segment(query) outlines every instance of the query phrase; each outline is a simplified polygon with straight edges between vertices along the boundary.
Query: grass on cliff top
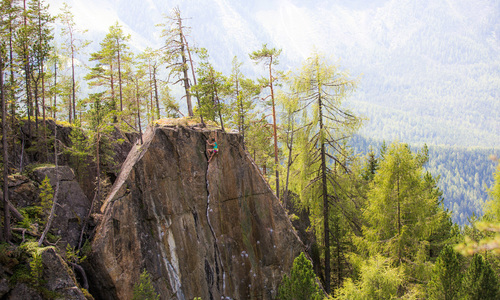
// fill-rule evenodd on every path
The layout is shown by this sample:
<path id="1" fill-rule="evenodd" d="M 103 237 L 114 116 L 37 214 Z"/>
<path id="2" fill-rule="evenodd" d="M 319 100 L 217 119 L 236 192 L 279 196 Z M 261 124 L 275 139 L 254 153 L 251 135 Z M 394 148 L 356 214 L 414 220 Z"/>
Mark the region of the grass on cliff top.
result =
<path id="1" fill-rule="evenodd" d="M 165 126 L 166 125 L 173 125 L 185 127 L 190 126 L 194 126 L 201 123 L 200 117 L 194 117 L 170 118 L 168 118 L 156 120 L 154 122 L 155 125 Z M 204 120 L 204 121 L 206 125 L 206 129 L 213 130 L 220 129 L 219 125 L 213 121 L 209 120 Z"/>

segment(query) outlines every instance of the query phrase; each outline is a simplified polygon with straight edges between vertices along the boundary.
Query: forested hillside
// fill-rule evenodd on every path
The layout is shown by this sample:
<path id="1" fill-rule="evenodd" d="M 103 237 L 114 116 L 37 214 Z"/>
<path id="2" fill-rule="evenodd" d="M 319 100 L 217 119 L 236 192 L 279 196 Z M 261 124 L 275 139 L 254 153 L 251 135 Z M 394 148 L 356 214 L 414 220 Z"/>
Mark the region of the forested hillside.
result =
<path id="1" fill-rule="evenodd" d="M 496 165 L 495 157 L 500 157 L 500 152 L 495 149 L 490 149 L 447 147 L 429 146 L 429 160 L 425 167 L 432 175 L 439 178 L 438 185 L 443 193 L 443 200 L 444 206 L 452 212 L 452 220 L 456 223 L 460 225 L 468 224 L 468 219 L 474 214 L 482 217 L 484 204 L 488 199 L 487 189 L 493 184 L 493 175 Z M 365 138 L 359 135 L 355 135 L 351 142 L 356 152 L 365 155 L 372 150 L 378 154 L 384 142 L 374 139 Z"/>

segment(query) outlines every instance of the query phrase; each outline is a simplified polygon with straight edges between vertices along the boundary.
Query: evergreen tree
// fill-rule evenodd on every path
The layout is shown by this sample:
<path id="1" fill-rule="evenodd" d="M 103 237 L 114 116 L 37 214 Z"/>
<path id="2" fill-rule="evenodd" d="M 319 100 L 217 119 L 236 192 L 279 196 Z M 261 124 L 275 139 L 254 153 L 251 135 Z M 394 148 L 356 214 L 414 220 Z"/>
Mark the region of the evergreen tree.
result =
<path id="1" fill-rule="evenodd" d="M 117 23 L 110 27 L 109 31 L 101 43 L 101 48 L 98 52 L 91 53 L 90 61 L 96 61 L 96 64 L 85 77 L 91 87 L 102 87 L 106 88 L 106 94 L 103 95 L 109 108 L 114 116 L 112 120 L 116 123 L 118 119 L 118 112 L 123 112 L 123 84 L 124 86 L 123 70 L 132 68 L 128 65 L 131 59 L 131 54 L 128 50 L 127 40 L 131 39 L 129 35 L 125 35 L 120 25 Z"/>
<path id="2" fill-rule="evenodd" d="M 198 77 L 197 85 L 193 86 L 192 89 L 197 96 L 200 102 L 200 107 L 197 108 L 200 112 L 200 115 L 215 122 L 217 118 L 224 132 L 224 128 L 223 115 L 226 115 L 227 107 L 226 103 L 223 102 L 222 98 L 229 93 L 228 79 L 220 72 L 216 71 L 213 66 L 208 60 L 208 54 L 202 55 L 202 61 L 199 68 L 197 69 Z"/>
<path id="3" fill-rule="evenodd" d="M 428 285 L 429 287 L 429 299 L 441 299 L 445 300 L 458 299 L 458 295 L 462 284 L 462 263 L 459 254 L 455 252 L 451 246 L 444 247 L 433 268 L 432 274 L 432 278 Z"/>
<path id="4" fill-rule="evenodd" d="M 376 300 L 393 299 L 398 299 L 398 291 L 404 278 L 403 271 L 399 268 L 394 268 L 391 264 L 390 260 L 380 255 L 376 255 L 361 262 L 359 280 L 353 281 L 350 277 L 344 282 L 343 287 L 336 291 L 336 295 L 335 299 L 356 300 L 372 299 Z"/>
<path id="5" fill-rule="evenodd" d="M 186 37 L 190 29 L 183 24 L 183 19 L 179 8 L 175 7 L 170 16 L 166 16 L 167 23 L 158 25 L 164 27 L 162 31 L 161 37 L 165 39 L 165 43 L 162 48 L 167 69 L 169 72 L 169 78 L 176 78 L 175 84 L 182 81 L 184 88 L 189 117 L 194 115 L 192 105 L 190 89 L 191 85 L 188 73 L 189 68 L 188 63 L 189 61 L 194 77 L 194 72 L 189 48 Z"/>
<path id="6" fill-rule="evenodd" d="M 498 299 L 499 295 L 498 278 L 494 272 L 490 264 L 484 259 L 482 255 L 475 254 L 467 271 L 464 276 L 462 285 L 461 296 L 463 299 L 478 300 Z"/>
<path id="7" fill-rule="evenodd" d="M 294 259 L 293 265 L 289 277 L 285 274 L 282 282 L 279 287 L 278 294 L 278 298 L 282 300 L 319 300 L 323 299 L 323 294 L 318 285 L 316 276 L 313 270 L 312 263 L 305 256 L 303 252 L 299 256 Z"/>
<path id="8" fill-rule="evenodd" d="M 0 44 L 0 93 L 2 109 L 2 134 L 3 162 L 3 170 L 2 174 L 3 178 L 3 184 L 2 188 L 3 192 L 3 210 L 4 224 L 2 233 L 0 236 L 0 241 L 4 241 L 6 242 L 10 241 L 10 212 L 8 208 L 9 206 L 9 195 L 8 178 L 9 160 L 7 142 L 7 109 L 4 85 L 4 58 L 6 46 L 3 42 L 4 31 L 0 31 L 0 37 L 2 37 Z M 4 21 L 3 19 L 0 19 L 0 23 Z M 1 26 L 0 28 L 2 29 L 5 27 Z"/>
<path id="9" fill-rule="evenodd" d="M 279 178 L 279 168 L 278 147 L 277 124 L 276 108 L 275 107 L 274 83 L 277 78 L 273 71 L 273 66 L 278 64 L 279 62 L 278 58 L 281 53 L 281 49 L 271 48 L 272 49 L 267 48 L 267 44 L 263 44 L 261 49 L 253 52 L 250 54 L 250 58 L 256 62 L 254 63 L 262 63 L 268 68 L 269 74 L 268 80 L 261 80 L 262 86 L 270 89 L 270 94 L 269 96 L 271 99 L 270 105 L 272 109 L 273 127 L 274 149 L 274 157 L 276 181 L 276 196 L 280 199 Z"/>
<path id="10" fill-rule="evenodd" d="M 400 264 L 403 260 L 415 261 L 419 250 L 423 245 L 428 243 L 433 233 L 441 227 L 447 224 L 441 221 L 447 217 L 440 204 L 439 191 L 434 180 L 423 171 L 423 165 L 426 161 L 425 154 L 413 154 L 408 145 L 395 143 L 389 146 L 380 163 L 379 169 L 374 178 L 368 196 L 368 206 L 364 213 L 365 219 L 369 225 L 364 231 L 366 239 L 372 243 L 372 251 L 379 252 L 391 257 L 396 257 Z"/>
<path id="11" fill-rule="evenodd" d="M 330 263 L 330 241 L 331 237 L 330 224 L 330 201 L 336 202 L 340 201 L 337 190 L 339 186 L 337 175 L 337 167 L 341 167 L 345 173 L 347 169 L 345 148 L 342 142 L 359 126 L 359 119 L 341 106 L 342 102 L 348 94 L 352 92 L 356 83 L 344 72 L 339 71 L 337 67 L 330 64 L 320 54 L 315 54 L 305 62 L 300 73 L 294 80 L 293 90 L 300 100 L 299 109 L 308 116 L 303 118 L 311 121 L 306 130 L 303 154 L 308 157 L 302 160 L 305 164 L 303 169 L 304 189 L 308 191 L 301 196 L 304 201 L 309 201 L 313 208 L 318 212 L 317 217 L 322 224 L 315 229 L 323 234 L 325 285 L 328 294 L 330 290 Z M 329 165 L 334 162 L 333 168 Z"/>
<path id="12" fill-rule="evenodd" d="M 229 113 L 230 123 L 236 126 L 245 143 L 245 131 L 248 131 L 250 121 L 256 117 L 251 114 L 255 106 L 255 100 L 260 92 L 260 87 L 252 80 L 243 75 L 240 69 L 242 63 L 238 61 L 237 57 L 235 56 L 232 62 L 232 72 L 229 81 L 231 86 L 230 93 L 230 98 L 231 100 L 230 107 L 231 115 Z"/>
<path id="13" fill-rule="evenodd" d="M 159 296 L 154 289 L 153 285 L 151 281 L 150 274 L 144 269 L 145 270 L 141 273 L 140 278 L 138 283 L 134 284 L 133 295 L 133 300 L 157 300 L 160 298 Z"/>
<path id="14" fill-rule="evenodd" d="M 53 204 L 53 194 L 54 192 L 49 179 L 47 175 L 46 175 L 43 181 L 41 182 L 40 189 L 41 190 L 40 195 L 42 210 L 43 214 L 48 217 L 51 208 Z"/>

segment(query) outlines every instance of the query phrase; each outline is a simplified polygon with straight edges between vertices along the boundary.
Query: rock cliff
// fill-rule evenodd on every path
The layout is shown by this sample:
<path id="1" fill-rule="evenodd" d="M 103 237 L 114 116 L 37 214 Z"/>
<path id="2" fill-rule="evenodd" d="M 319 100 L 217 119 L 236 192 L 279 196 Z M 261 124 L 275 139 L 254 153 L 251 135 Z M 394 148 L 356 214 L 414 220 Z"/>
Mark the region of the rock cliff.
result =
<path id="1" fill-rule="evenodd" d="M 104 299 L 132 299 L 133 287 L 144 269 L 150 273 L 155 289 L 162 299 L 192 299 L 197 296 L 206 299 L 270 299 L 275 295 L 283 274 L 289 271 L 295 257 L 304 249 L 282 207 L 253 162 L 243 149 L 241 138 L 238 134 L 230 134 L 193 127 L 157 126 L 148 128 L 142 145 L 136 144 L 130 152 L 102 208 L 103 216 L 92 244 L 92 251 L 86 266 L 93 296 Z M 216 136 L 220 151 L 208 165 L 206 154 L 206 139 Z"/>

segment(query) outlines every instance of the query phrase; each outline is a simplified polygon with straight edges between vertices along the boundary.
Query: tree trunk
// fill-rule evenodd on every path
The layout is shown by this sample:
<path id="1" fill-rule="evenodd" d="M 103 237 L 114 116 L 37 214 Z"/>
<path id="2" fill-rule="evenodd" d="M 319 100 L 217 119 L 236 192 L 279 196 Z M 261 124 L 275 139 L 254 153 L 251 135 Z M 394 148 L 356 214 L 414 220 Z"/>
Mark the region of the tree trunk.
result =
<path id="1" fill-rule="evenodd" d="M 319 114 L 319 118 L 320 130 L 319 137 L 321 145 L 321 174 L 322 186 L 323 208 L 323 212 L 324 240 L 325 272 L 325 289 L 326 293 L 330 294 L 330 240 L 329 217 L 329 208 L 327 188 L 327 179 L 326 158 L 326 154 L 324 138 L 323 126 L 322 105 L 321 95 L 320 93 L 318 98 Z"/>
<path id="2" fill-rule="evenodd" d="M 3 241 L 9 242 L 11 237 L 10 220 L 10 216 L 8 186 L 8 174 L 9 164 L 7 142 L 7 124 L 6 120 L 7 114 L 6 105 L 7 107 L 6 101 L 3 78 L 4 68 L 3 56 L 0 54 L 0 88 L 2 107 L 2 130 L 3 152 L 3 179 L 4 183 L 3 186 L 3 197 L 4 219 Z"/>
<path id="3" fill-rule="evenodd" d="M 77 121 L 76 120 L 76 83 L 75 76 L 74 57 L 74 48 L 73 41 L 72 32 L 70 29 L 71 48 L 72 74 L 72 101 L 71 101 L 73 116 L 73 122 Z M 70 124 L 71 122 L 71 116 L 70 118 Z"/>
<path id="4" fill-rule="evenodd" d="M 28 51 L 27 42 L 25 39 L 23 42 L 23 55 L 25 76 L 26 92 L 27 109 L 28 121 L 28 135 L 31 136 L 31 119 L 32 111 L 31 94 L 30 90 L 29 71 L 29 55 Z M 23 20 L 25 31 L 27 28 L 27 19 L 26 0 L 23 0 Z"/>
<path id="5" fill-rule="evenodd" d="M 57 205 L 58 207 L 57 200 L 58 202 L 59 184 L 58 162 L 57 141 L 57 126 L 54 126 L 54 156 L 55 166 L 56 182 L 56 186 L 54 194 L 52 207 L 50 213 L 47 223 L 41 236 L 38 242 L 39 247 L 43 244 L 45 237 L 50 229 L 51 225 L 52 222 L 55 216 L 55 212 Z"/>
<path id="6" fill-rule="evenodd" d="M 271 93 L 272 105 L 273 124 L 274 146 L 275 165 L 276 185 L 276 196 L 280 199 L 279 178 L 279 172 L 278 168 L 279 164 L 278 155 L 278 151 L 277 130 L 277 126 L 274 96 L 273 86 L 272 67 L 271 69 L 272 63 L 272 56 L 269 65 L 269 80 Z"/>
<path id="7" fill-rule="evenodd" d="M 156 70 L 157 72 L 156 66 L 154 66 L 153 73 L 153 77 L 154 87 L 155 95 L 157 119 L 160 119 L 160 111 L 159 100 L 158 89 L 156 75 Z"/>
<path id="8" fill-rule="evenodd" d="M 137 112 L 138 124 L 140 136 L 141 144 L 143 144 L 142 128 L 141 125 L 140 111 L 139 98 L 139 84 L 137 81 L 136 86 L 136 98 Z"/>
<path id="9" fill-rule="evenodd" d="M 113 123 L 117 123 L 118 121 L 116 113 L 116 108 L 117 110 L 115 96 L 114 82 L 113 69 L 113 65 L 111 61 L 110 63 L 110 81 L 111 93 L 111 97 L 112 107 L 115 112 L 113 116 Z"/>
<path id="10" fill-rule="evenodd" d="M 45 109 L 45 91 L 44 70 L 44 55 L 41 55 L 40 68 L 40 73 L 42 77 L 41 79 L 42 81 L 42 112 L 43 124 L 45 125 L 46 118 Z M 39 20 L 38 24 L 39 28 L 39 39 L 40 51 L 43 51 L 42 44 L 42 36 L 41 15 L 41 1 L 39 1 L 38 4 L 38 14 Z M 45 144 L 46 135 L 44 130 L 44 142 Z"/>
<path id="11" fill-rule="evenodd" d="M 119 88 L 120 106 L 120 112 L 123 111 L 123 107 L 122 84 L 121 67 L 120 48 L 120 44 L 118 39 L 117 38 L 118 53 L 117 51 L 118 72 Z"/>
<path id="12" fill-rule="evenodd" d="M 12 151 L 12 161 L 15 166 L 16 164 L 16 135 L 14 130 L 15 126 L 16 101 L 15 92 L 14 70 L 13 49 L 13 33 L 12 16 L 12 12 L 13 11 L 9 10 L 9 57 L 10 78 L 11 108 L 11 115 Z M 10 8 L 12 4 L 10 1 Z"/>
<path id="13" fill-rule="evenodd" d="M 57 103 L 56 105 L 57 97 L 57 62 L 55 59 L 54 66 L 54 86 L 55 90 L 54 95 L 53 109 L 53 113 L 54 123 L 55 121 L 56 115 L 56 111 Z"/>
<path id="14" fill-rule="evenodd" d="M 198 84 L 197 83 L 194 69 L 193 62 L 191 54 L 187 40 L 183 34 L 185 45 L 186 43 L 186 47 L 188 54 L 190 62 L 194 85 Z M 205 125 L 203 117 L 200 110 L 200 120 L 202 124 L 203 128 Z M 201 106 L 201 104 L 197 94 L 195 96 L 197 100 L 198 108 L 202 107 Z"/>
<path id="15" fill-rule="evenodd" d="M 179 36 L 181 44 L 182 69 L 184 78 L 183 79 L 186 96 L 187 106 L 188 110 L 188 114 L 190 117 L 194 116 L 191 100 L 190 87 L 187 69 L 187 60 L 185 50 L 183 33 L 182 32 L 182 21 L 179 14 L 178 18 L 179 26 Z"/>
<path id="16" fill-rule="evenodd" d="M 289 143 L 287 140 L 287 144 L 289 150 L 287 168 L 286 180 L 284 192 L 283 202 L 283 206 L 286 207 L 286 204 L 288 200 L 289 190 L 288 192 L 289 180 L 290 168 L 292 164 L 292 155 L 293 141 L 294 135 L 293 124 L 292 122 L 291 134 Z M 287 139 L 288 139 L 288 133 L 287 135 Z"/>
<path id="17" fill-rule="evenodd" d="M 149 57 L 148 59 L 148 64 L 149 82 L 149 92 L 150 100 L 149 98 L 150 114 L 150 120 L 148 117 L 148 121 L 149 123 L 149 119 L 152 123 L 154 120 L 154 114 L 153 95 L 153 83 L 152 70 L 151 61 Z"/>

